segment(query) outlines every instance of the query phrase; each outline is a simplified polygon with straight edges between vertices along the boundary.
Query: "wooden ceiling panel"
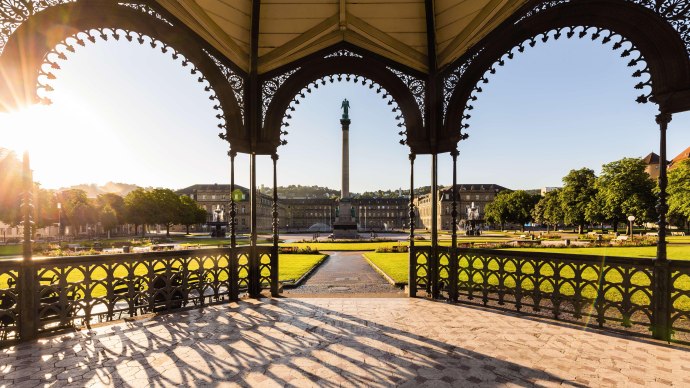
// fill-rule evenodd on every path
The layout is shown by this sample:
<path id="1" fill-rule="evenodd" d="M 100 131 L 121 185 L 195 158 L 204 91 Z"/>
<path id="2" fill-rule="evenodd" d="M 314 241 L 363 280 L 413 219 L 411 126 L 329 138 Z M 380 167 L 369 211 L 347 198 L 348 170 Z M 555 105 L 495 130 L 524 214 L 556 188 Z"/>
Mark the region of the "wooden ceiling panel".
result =
<path id="1" fill-rule="evenodd" d="M 259 73 L 266 72 L 336 43 L 344 40 L 387 57 L 392 60 L 421 71 L 428 71 L 425 0 L 261 0 L 261 17 L 259 27 Z M 238 65 L 246 69 L 248 65 L 252 0 L 156 0 L 163 6 Z M 457 58 L 484 36 L 517 10 L 527 0 L 433 0 L 434 6 L 436 33 L 436 46 L 439 64 L 444 65 Z"/>

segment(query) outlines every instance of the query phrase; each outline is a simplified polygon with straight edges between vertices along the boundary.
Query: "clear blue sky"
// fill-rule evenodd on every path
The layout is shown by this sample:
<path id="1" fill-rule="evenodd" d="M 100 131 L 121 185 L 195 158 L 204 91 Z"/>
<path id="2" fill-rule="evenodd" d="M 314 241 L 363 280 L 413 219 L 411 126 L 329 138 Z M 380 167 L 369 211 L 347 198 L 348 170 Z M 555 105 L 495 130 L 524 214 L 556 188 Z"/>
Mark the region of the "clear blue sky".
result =
<path id="1" fill-rule="evenodd" d="M 36 179 L 45 187 L 54 188 L 81 183 L 123 182 L 177 189 L 197 183 L 224 183 L 229 181 L 228 145 L 217 137 L 217 120 L 207 93 L 186 68 L 150 46 L 110 40 L 78 49 L 62 66 L 50 97 L 56 102 L 53 106 L 28 114 L 30 125 L 0 116 L 0 147 L 31 150 Z M 637 90 L 626 61 L 608 47 L 587 39 L 554 41 L 526 50 L 491 76 L 472 113 L 470 138 L 460 146 L 459 183 L 496 183 L 516 190 L 558 185 L 569 169 L 590 167 L 598 173 L 602 164 L 624 157 L 640 157 L 658 149 L 658 132 L 654 119 L 657 106 L 636 104 Z M 408 148 L 400 145 L 395 115 L 383 99 L 365 86 L 344 83 L 321 87 L 301 101 L 289 125 L 288 145 L 279 149 L 279 183 L 327 186 L 340 189 L 340 103 L 344 97 L 351 101 L 351 191 L 408 188 Z M 690 145 L 689 114 L 679 114 L 670 125 L 668 151 L 671 158 Z M 430 157 L 420 156 L 416 165 L 416 186 L 430 183 Z M 449 155 L 440 155 L 439 183 L 448 185 L 452 179 Z M 259 162 L 259 183 L 271 185 L 270 158 L 260 157 Z M 248 158 L 239 156 L 237 166 L 237 183 L 248 185 Z"/>

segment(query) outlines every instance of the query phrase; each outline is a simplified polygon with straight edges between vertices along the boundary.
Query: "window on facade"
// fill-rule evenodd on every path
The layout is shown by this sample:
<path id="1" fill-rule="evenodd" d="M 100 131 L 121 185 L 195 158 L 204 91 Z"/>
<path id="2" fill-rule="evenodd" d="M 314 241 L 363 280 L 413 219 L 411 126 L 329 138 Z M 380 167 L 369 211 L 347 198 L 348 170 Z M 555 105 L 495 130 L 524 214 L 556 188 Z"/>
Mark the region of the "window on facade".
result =
<path id="1" fill-rule="evenodd" d="M 466 194 L 466 200 L 470 200 L 471 198 L 472 197 L 468 194 L 467 196 Z"/>

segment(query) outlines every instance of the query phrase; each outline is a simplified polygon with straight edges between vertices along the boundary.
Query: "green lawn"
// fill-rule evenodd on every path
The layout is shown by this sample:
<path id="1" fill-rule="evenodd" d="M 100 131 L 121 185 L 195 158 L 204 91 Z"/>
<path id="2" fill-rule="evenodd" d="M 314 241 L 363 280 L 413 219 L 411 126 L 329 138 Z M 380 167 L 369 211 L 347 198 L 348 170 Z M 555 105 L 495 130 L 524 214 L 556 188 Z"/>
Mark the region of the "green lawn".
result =
<path id="1" fill-rule="evenodd" d="M 22 245 L 20 244 L 16 244 L 14 245 L 4 245 L 0 246 L 0 257 L 3 256 L 21 256 L 22 254 Z"/>
<path id="2" fill-rule="evenodd" d="M 279 257 L 279 281 L 283 282 L 288 281 L 294 282 L 322 261 L 327 255 L 323 254 L 281 254 Z"/>
<path id="3" fill-rule="evenodd" d="M 288 243 L 279 245 L 282 247 L 297 247 L 301 249 L 308 247 L 321 251 L 373 251 L 380 247 L 390 247 L 400 245 L 407 245 L 396 242 L 370 242 L 344 243 L 319 242 L 313 243 L 309 243 Z"/>
<path id="4" fill-rule="evenodd" d="M 390 277 L 398 284 L 408 284 L 409 253 L 384 253 L 366 252 L 364 255 Z"/>

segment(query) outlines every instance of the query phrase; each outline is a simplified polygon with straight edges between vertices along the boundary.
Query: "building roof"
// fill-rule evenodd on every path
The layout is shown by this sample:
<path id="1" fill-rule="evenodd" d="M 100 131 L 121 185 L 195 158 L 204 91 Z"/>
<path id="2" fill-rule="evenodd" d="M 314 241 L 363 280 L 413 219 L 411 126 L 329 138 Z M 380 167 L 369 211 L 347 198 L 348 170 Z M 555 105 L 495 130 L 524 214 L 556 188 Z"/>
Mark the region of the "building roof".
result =
<path id="1" fill-rule="evenodd" d="M 231 190 L 231 184 L 196 184 L 176 191 L 177 194 L 191 194 L 195 192 L 208 191 L 221 191 L 229 193 Z M 245 187 L 235 184 L 235 189 L 239 189 L 244 192 L 248 193 L 249 189 Z"/>
<path id="2" fill-rule="evenodd" d="M 427 11 L 424 0 L 261 0 L 260 4 L 258 26 L 258 72 L 265 73 L 317 51 L 341 42 L 346 42 L 365 49 L 419 71 L 428 72 Z M 155 0 L 211 45 L 244 70 L 249 71 L 252 16 L 252 0 Z M 468 1 L 446 0 L 431 0 L 438 66 L 443 66 L 458 58 L 520 8 L 528 0 L 478 0 Z"/>
<path id="3" fill-rule="evenodd" d="M 498 192 L 496 191 L 511 190 L 502 186 L 495 184 L 458 184 L 457 186 L 460 191 L 493 191 Z M 439 190 L 446 191 L 450 191 L 452 187 L 448 186 Z"/>
<path id="4" fill-rule="evenodd" d="M 690 147 L 688 147 L 674 158 L 672 160 L 670 163 L 673 165 L 674 164 L 682 162 L 683 160 L 690 159 Z"/>
<path id="5" fill-rule="evenodd" d="M 659 164 L 660 157 L 656 153 L 652 152 L 643 158 L 642 159 L 643 162 L 648 165 L 653 164 Z"/>

